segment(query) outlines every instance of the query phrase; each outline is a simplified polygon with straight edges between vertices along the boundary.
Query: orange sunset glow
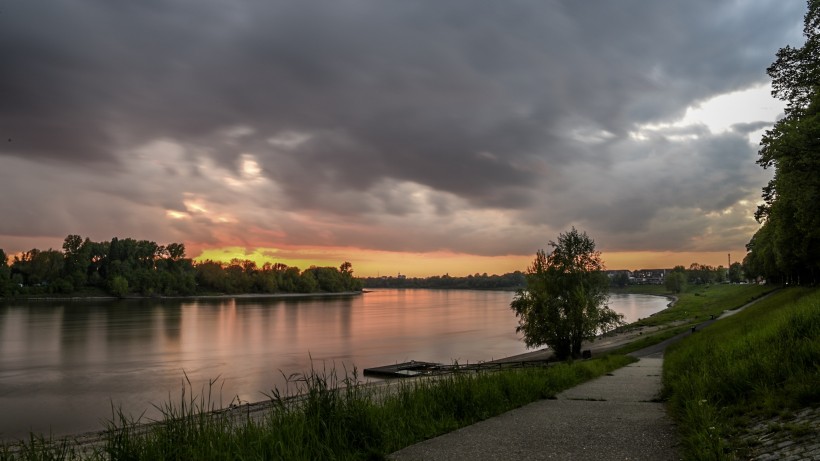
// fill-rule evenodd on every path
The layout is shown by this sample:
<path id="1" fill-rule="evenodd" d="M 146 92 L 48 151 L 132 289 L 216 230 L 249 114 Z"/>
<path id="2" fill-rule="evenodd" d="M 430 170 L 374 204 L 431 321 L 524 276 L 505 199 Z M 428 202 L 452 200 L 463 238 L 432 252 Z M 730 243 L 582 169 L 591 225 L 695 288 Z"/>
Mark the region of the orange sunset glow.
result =
<path id="1" fill-rule="evenodd" d="M 326 266 L 337 267 L 344 261 L 352 262 L 355 276 L 368 277 L 405 275 L 409 277 L 425 277 L 448 274 L 452 276 L 464 276 L 477 273 L 500 274 L 526 270 L 535 255 L 516 255 L 486 256 L 440 252 L 418 253 L 376 251 L 353 248 L 298 248 L 286 250 L 271 248 L 259 248 L 249 251 L 241 247 L 226 247 L 204 250 L 195 257 L 196 261 L 210 260 L 224 262 L 229 262 L 234 259 L 254 261 L 258 266 L 268 263 L 280 263 L 305 269 L 311 266 Z M 602 257 L 608 269 L 626 269 L 671 268 L 678 265 L 688 266 L 692 263 L 728 267 L 727 252 L 603 252 Z M 732 262 L 740 261 L 745 254 L 740 252 L 732 256 Z"/>

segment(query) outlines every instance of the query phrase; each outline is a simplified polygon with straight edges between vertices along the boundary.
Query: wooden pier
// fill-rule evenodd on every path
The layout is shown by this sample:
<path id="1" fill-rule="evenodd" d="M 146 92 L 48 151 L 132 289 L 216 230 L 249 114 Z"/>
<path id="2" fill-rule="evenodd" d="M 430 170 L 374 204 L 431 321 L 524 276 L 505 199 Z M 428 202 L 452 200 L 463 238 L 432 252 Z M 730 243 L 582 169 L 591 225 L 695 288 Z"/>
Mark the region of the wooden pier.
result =
<path id="1" fill-rule="evenodd" d="M 401 378 L 436 375 L 459 372 L 469 372 L 488 371 L 517 368 L 548 366 L 552 362 L 548 359 L 536 359 L 532 360 L 512 361 L 483 362 L 472 364 L 459 364 L 445 365 L 437 363 L 418 361 L 412 361 L 383 366 L 363 369 L 363 375 L 378 378 Z"/>
<path id="2" fill-rule="evenodd" d="M 363 371 L 364 376 L 369 376 L 383 378 L 390 378 L 411 377 L 425 374 L 429 374 L 443 365 L 437 363 L 416 361 L 412 360 L 413 361 L 371 368 L 365 368 Z"/>

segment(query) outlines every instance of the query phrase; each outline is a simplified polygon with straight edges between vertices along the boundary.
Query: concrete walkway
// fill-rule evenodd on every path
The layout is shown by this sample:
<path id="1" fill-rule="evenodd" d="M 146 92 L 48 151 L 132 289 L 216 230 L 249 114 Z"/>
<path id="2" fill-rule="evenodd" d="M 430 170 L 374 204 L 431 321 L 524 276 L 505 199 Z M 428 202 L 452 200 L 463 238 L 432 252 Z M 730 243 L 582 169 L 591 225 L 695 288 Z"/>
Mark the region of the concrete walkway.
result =
<path id="1" fill-rule="evenodd" d="M 658 353 L 643 358 L 610 374 L 570 389 L 558 395 L 555 400 L 542 400 L 464 428 L 411 446 L 390 455 L 391 460 L 487 460 L 510 459 L 543 460 L 678 460 L 677 437 L 672 421 L 666 416 L 664 405 L 656 400 L 661 387 L 662 354 Z"/>
<path id="2" fill-rule="evenodd" d="M 656 400 L 660 391 L 664 349 L 668 346 L 719 320 L 737 313 L 774 293 L 774 291 L 733 311 L 727 311 L 717 318 L 698 324 L 695 328 L 655 345 L 629 354 L 640 360 L 608 375 L 580 385 L 559 394 L 555 400 L 542 400 L 447 434 L 408 447 L 390 455 L 391 460 L 468 460 L 472 461 L 506 459 L 550 460 L 680 460 L 677 449 L 678 439 L 673 423 L 667 415 L 663 404 Z M 539 351 L 512 358 L 518 360 L 545 352 Z"/>

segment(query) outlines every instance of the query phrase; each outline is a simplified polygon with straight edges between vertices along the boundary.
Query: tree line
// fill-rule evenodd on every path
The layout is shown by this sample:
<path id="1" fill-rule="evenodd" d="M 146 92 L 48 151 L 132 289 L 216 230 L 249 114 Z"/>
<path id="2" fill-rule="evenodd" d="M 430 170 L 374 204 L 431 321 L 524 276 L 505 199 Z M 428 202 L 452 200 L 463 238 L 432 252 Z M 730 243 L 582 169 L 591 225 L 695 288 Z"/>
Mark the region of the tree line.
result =
<path id="1" fill-rule="evenodd" d="M 763 190 L 763 203 L 754 215 L 762 225 L 747 245 L 748 253 L 744 261 L 744 267 L 751 276 L 765 278 L 771 281 L 798 284 L 817 283 L 820 272 L 820 167 L 820 54 L 820 0 L 809 0 L 803 31 L 806 41 L 802 47 L 787 46 L 777 51 L 776 60 L 766 71 L 772 79 L 772 95 L 786 102 L 785 116 L 763 135 L 757 163 L 765 169 L 774 168 L 774 176 Z"/>
<path id="2" fill-rule="evenodd" d="M 353 276 L 352 265 L 347 261 L 339 267 L 311 267 L 305 270 L 279 263 L 266 263 L 260 269 L 254 261 L 235 259 L 228 263 L 212 261 L 196 262 L 186 257 L 184 243 L 160 245 L 153 241 L 114 237 L 109 241 L 95 242 L 77 235 L 69 235 L 64 240 L 61 251 L 32 249 L 14 257 L 11 262 L 4 251 L 0 248 L 0 297 L 43 295 L 97 294 L 102 293 L 118 296 L 187 296 L 201 294 L 283 293 L 304 293 L 360 291 L 363 284 Z"/>
<path id="3" fill-rule="evenodd" d="M 442 289 L 468 289 L 491 290 L 513 290 L 523 288 L 526 284 L 525 275 L 520 271 L 499 275 L 477 274 L 460 277 L 446 275 L 421 278 L 409 278 L 401 276 L 377 277 L 366 277 L 361 279 L 365 288 L 419 288 Z"/>
<path id="4" fill-rule="evenodd" d="M 683 266 L 676 266 L 665 276 L 664 285 L 669 292 L 679 293 L 683 292 L 688 285 L 708 285 L 714 283 L 722 283 L 726 282 L 735 283 L 745 282 L 746 281 L 743 269 L 741 263 L 737 262 L 731 264 L 728 270 L 722 266 L 715 267 L 696 263 L 691 264 L 688 269 Z"/>

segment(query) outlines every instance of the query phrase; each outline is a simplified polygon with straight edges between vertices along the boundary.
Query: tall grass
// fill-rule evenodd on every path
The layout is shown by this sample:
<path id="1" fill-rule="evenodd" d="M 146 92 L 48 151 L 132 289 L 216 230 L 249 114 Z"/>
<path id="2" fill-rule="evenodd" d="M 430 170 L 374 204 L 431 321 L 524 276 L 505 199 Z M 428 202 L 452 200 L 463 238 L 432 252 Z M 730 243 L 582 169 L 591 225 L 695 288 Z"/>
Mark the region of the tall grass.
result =
<path id="1" fill-rule="evenodd" d="M 360 384 L 356 369 L 339 377 L 334 369 L 315 371 L 289 377 L 287 389 L 271 391 L 269 408 L 259 416 L 241 411 L 213 411 L 210 389 L 194 394 L 189 383 L 179 402 L 162 404 L 163 421 L 143 426 L 117 412 L 100 446 L 82 452 L 70 444 L 37 439 L 12 451 L 7 446 L 0 450 L 0 460 L 23 459 L 105 459 L 128 460 L 165 459 L 187 460 L 258 459 L 311 460 L 319 459 L 342 460 L 383 459 L 387 454 L 417 442 L 479 421 L 536 400 L 553 397 L 556 393 L 625 365 L 636 359 L 614 355 L 592 360 L 502 371 L 462 372 L 443 376 L 399 382 L 395 385 L 373 386 Z"/>
<path id="2" fill-rule="evenodd" d="M 664 394 L 668 397 L 671 411 L 681 430 L 687 456 L 692 459 L 731 459 L 734 448 L 730 439 L 741 430 L 750 416 L 771 416 L 785 410 L 820 405 L 820 289 L 790 288 L 781 291 L 738 314 L 721 321 L 682 342 L 667 349 L 664 367 Z"/>

